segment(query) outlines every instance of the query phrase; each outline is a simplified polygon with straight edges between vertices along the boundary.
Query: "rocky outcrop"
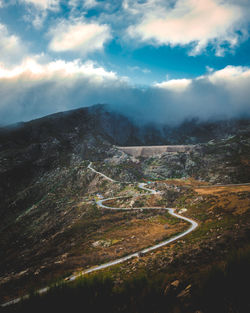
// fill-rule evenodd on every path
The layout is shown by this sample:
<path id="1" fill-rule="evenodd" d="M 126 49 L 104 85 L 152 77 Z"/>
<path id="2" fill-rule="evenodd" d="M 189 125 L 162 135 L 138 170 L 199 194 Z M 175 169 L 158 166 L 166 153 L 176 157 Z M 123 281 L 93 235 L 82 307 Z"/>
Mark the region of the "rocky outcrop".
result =
<path id="1" fill-rule="evenodd" d="M 250 124 L 249 120 L 239 120 L 203 123 L 196 121 L 188 121 L 176 127 L 149 125 L 140 125 L 117 113 L 109 111 L 107 107 L 103 105 L 96 106 L 55 114 L 32 121 L 0 129 L 0 214 L 2 218 L 5 212 L 25 209 L 31 206 L 40 199 L 48 192 L 47 187 L 42 187 L 35 183 L 40 181 L 41 177 L 49 177 L 50 173 L 59 172 L 81 160 L 103 161 L 109 159 L 106 163 L 108 172 L 113 177 L 123 178 L 127 182 L 143 176 L 155 178 L 164 178 L 194 176 L 199 179 L 204 179 L 214 182 L 249 182 L 249 142 Z M 140 165 L 140 157 L 151 158 Z M 114 145 L 118 145 L 124 151 L 116 149 Z M 137 157 L 137 159 L 126 154 L 122 151 Z M 195 144 L 203 141 L 205 144 Z"/>

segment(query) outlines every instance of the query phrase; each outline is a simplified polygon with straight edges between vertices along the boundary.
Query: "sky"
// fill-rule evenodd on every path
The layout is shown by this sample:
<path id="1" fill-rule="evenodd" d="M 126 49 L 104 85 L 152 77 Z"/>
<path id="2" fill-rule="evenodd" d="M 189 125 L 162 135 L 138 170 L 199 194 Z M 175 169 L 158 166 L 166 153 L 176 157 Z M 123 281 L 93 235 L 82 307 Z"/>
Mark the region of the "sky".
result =
<path id="1" fill-rule="evenodd" d="M 151 122 L 175 124 L 194 117 L 203 120 L 250 116 L 250 40 L 249 36 L 250 22 L 250 0 L 86 0 L 0 0 L 0 126 L 22 121 L 26 121 L 53 113 L 100 103 L 108 103 L 111 108 L 143 122 Z"/>

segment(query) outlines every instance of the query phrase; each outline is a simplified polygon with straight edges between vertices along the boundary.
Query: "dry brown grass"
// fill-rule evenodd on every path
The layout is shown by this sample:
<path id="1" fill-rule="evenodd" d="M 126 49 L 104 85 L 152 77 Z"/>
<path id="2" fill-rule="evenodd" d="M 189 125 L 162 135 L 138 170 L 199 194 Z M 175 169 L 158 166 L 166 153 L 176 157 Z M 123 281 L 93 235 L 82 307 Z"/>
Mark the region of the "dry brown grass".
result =
<path id="1" fill-rule="evenodd" d="M 211 207 L 211 209 L 219 207 L 225 212 L 230 212 L 234 214 L 242 214 L 250 209 L 250 185 L 239 185 L 237 186 L 213 186 L 204 188 L 200 187 L 194 189 L 197 193 L 203 196 L 214 196 L 215 202 Z"/>
<path id="2" fill-rule="evenodd" d="M 194 190 L 198 193 L 202 195 L 212 194 L 216 194 L 221 193 L 221 194 L 227 192 L 227 193 L 231 192 L 235 193 L 242 192 L 250 192 L 250 185 L 236 185 L 232 186 L 218 186 L 204 187 L 196 187 Z"/>
<path id="3" fill-rule="evenodd" d="M 210 183 L 206 182 L 202 182 L 191 177 L 192 178 L 182 179 L 172 179 L 156 181 L 156 182 L 165 183 L 168 185 L 183 186 L 190 186 L 194 187 L 203 185 L 207 185 Z"/>

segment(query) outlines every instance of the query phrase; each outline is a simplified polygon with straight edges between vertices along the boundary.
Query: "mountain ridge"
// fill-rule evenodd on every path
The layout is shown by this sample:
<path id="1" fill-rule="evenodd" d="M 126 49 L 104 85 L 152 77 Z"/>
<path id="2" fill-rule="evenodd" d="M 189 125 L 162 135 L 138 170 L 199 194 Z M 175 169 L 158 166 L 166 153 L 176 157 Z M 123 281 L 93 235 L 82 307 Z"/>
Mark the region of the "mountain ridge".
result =
<path id="1" fill-rule="evenodd" d="M 68 111 L 55 113 L 50 115 L 29 121 L 0 128 L 0 140 L 1 144 L 12 136 L 17 137 L 17 132 L 24 141 L 27 137 L 27 132 L 31 132 L 33 138 L 38 139 L 42 137 L 43 133 L 39 133 L 40 129 L 44 131 L 44 127 L 50 127 L 57 135 L 61 132 L 72 131 L 77 133 L 79 130 L 73 127 L 81 127 L 83 131 L 88 131 L 97 132 L 109 140 L 111 144 L 120 145 L 153 145 L 182 144 L 203 143 L 215 138 L 219 139 L 237 133 L 250 125 L 250 119 L 245 118 L 214 121 L 207 121 L 203 122 L 196 119 L 187 120 L 177 126 L 160 125 L 152 124 L 141 124 L 117 112 L 110 110 L 109 106 L 100 104 L 89 107 L 81 108 Z"/>

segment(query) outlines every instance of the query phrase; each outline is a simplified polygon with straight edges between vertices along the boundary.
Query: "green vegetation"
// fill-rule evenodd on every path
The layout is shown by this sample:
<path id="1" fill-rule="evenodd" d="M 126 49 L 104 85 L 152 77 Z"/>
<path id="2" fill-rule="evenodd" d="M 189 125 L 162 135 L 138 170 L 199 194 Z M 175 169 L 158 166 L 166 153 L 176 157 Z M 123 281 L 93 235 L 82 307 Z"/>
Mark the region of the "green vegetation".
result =
<path id="1" fill-rule="evenodd" d="M 198 270 L 188 297 L 188 301 L 184 303 L 180 296 L 180 291 L 186 288 L 188 281 L 180 283 L 180 286 L 176 289 L 169 288 L 169 279 L 172 274 L 164 273 L 159 273 L 151 276 L 144 271 L 139 271 L 130 277 L 121 285 L 116 285 L 112 277 L 112 271 L 84 276 L 69 284 L 57 284 L 46 294 L 41 296 L 37 295 L 32 295 L 30 299 L 14 306 L 8 307 L 3 310 L 4 313 L 14 312 L 18 313 L 41 312 L 94 312 L 115 313 L 120 312 L 141 313 L 194 312 L 198 309 L 205 313 L 224 313 L 233 312 L 244 313 L 250 311 L 249 292 L 250 268 L 250 245 L 247 248 L 241 249 L 228 256 L 224 262 L 219 265 L 212 265 L 204 271 Z"/>

